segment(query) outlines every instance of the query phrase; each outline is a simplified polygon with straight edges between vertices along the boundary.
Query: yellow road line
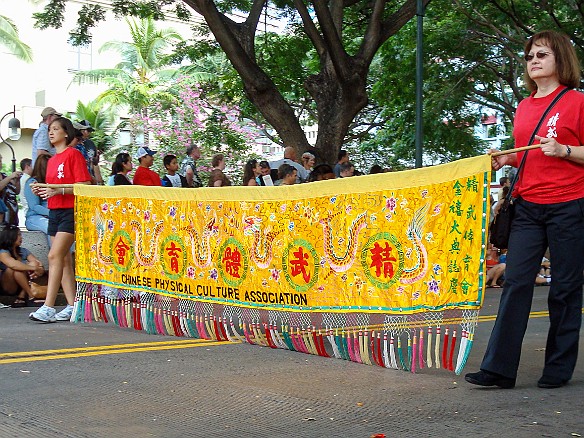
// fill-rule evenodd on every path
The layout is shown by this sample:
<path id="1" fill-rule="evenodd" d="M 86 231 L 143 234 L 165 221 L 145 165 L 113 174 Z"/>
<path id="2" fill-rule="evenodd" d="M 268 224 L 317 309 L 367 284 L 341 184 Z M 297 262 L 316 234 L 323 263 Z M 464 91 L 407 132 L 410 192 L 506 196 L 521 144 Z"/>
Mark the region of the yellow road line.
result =
<path id="1" fill-rule="evenodd" d="M 53 353 L 80 352 L 85 351 L 115 349 L 137 347 L 144 347 L 164 345 L 179 345 L 186 342 L 195 343 L 206 343 L 210 341 L 202 339 L 184 338 L 180 340 L 148 342 L 142 343 L 133 343 L 85 347 L 81 347 L 64 349 L 42 350 L 28 351 L 22 352 L 0 353 L 0 358 L 11 357 L 24 356 L 45 355 Z"/>
<path id="2" fill-rule="evenodd" d="M 86 357 L 115 354 L 130 353 L 152 351 L 157 351 L 188 348 L 203 347 L 230 344 L 232 343 L 229 341 L 220 341 L 215 342 L 211 341 L 205 342 L 187 342 L 171 345 L 164 345 L 145 347 L 134 348 L 106 349 L 75 353 L 59 354 L 50 355 L 0 359 L 0 364 L 4 364 L 25 362 L 29 362 L 60 359 Z M 71 349 L 65 349 L 60 351 L 66 351 Z M 53 350 L 58 352 L 60 350 Z"/>
<path id="3" fill-rule="evenodd" d="M 103 355 L 155 351 L 223 345 L 233 343 L 230 341 L 211 341 L 193 338 L 169 341 L 160 341 L 139 343 L 117 344 L 111 345 L 58 349 L 18 352 L 0 353 L 0 364 L 27 362 L 96 356 Z M 548 311 L 536 311 L 530 313 L 530 318 L 537 318 L 550 316 Z M 486 315 L 477 317 L 479 322 L 495 321 L 496 315 Z M 373 327 L 369 327 L 383 329 L 381 325 Z M 448 322 L 442 321 L 443 324 Z"/>

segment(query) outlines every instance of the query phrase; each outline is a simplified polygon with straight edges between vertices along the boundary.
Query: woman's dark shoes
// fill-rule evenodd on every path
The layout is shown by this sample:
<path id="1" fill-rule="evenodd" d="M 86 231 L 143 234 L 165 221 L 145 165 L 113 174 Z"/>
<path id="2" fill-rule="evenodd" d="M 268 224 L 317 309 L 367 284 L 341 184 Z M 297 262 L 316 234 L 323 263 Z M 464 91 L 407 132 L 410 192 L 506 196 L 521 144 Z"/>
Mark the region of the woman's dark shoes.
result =
<path id="1" fill-rule="evenodd" d="M 569 381 L 558 378 L 550 377 L 543 375 L 538 381 L 537 386 L 540 388 L 549 389 L 553 389 L 562 387 Z"/>
<path id="2" fill-rule="evenodd" d="M 470 383 L 475 385 L 484 386 L 488 387 L 495 386 L 505 389 L 509 389 L 514 388 L 516 380 L 514 379 L 505 377 L 498 374 L 487 372 L 482 370 L 474 373 L 467 373 L 465 376 L 465 380 Z"/>

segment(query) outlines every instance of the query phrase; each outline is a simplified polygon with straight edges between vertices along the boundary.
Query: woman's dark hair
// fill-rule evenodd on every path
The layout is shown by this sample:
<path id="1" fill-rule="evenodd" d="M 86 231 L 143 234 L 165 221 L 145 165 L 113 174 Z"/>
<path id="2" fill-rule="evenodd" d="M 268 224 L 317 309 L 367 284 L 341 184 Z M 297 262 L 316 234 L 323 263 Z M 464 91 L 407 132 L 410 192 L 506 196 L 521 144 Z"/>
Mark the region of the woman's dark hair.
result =
<path id="1" fill-rule="evenodd" d="M 250 180 L 255 178 L 255 174 L 254 170 L 257 165 L 258 161 L 255 159 L 251 159 L 246 162 L 246 163 L 244 167 L 243 184 L 244 186 L 248 184 Z"/>
<path id="2" fill-rule="evenodd" d="M 224 160 L 224 155 L 220 153 L 219 154 L 215 154 L 212 158 L 212 159 L 211 163 L 213 168 L 216 168 L 222 160 L 223 162 Z"/>
<path id="3" fill-rule="evenodd" d="M 573 45 L 569 37 L 565 34 L 550 30 L 546 30 L 535 34 L 529 39 L 525 45 L 524 52 L 525 55 L 529 54 L 534 45 L 545 44 L 550 47 L 555 58 L 557 72 L 559 81 L 561 84 L 570 88 L 578 88 L 580 85 L 581 74 L 579 61 Z M 534 80 L 530 78 L 526 68 L 524 76 L 525 83 L 528 90 L 532 92 L 537 90 L 537 86 Z"/>
<path id="4" fill-rule="evenodd" d="M 66 134 L 67 142 L 67 147 L 71 144 L 77 136 L 76 130 L 73 126 L 72 122 L 68 119 L 64 117 L 57 117 L 50 123 L 49 127 L 57 122 L 61 127 L 61 128 L 65 130 Z"/>
<path id="5" fill-rule="evenodd" d="M 44 154 L 38 156 L 35 162 L 31 176 L 33 178 L 39 183 L 46 183 L 46 177 L 47 163 L 51 156 Z"/>
<path id="6" fill-rule="evenodd" d="M 330 165 L 326 164 L 322 164 L 315 166 L 311 172 L 308 179 L 308 182 L 320 181 L 324 175 L 329 174 L 334 174 L 333 168 Z"/>
<path id="7" fill-rule="evenodd" d="M 383 173 L 383 169 L 380 165 L 376 164 L 374 164 L 371 168 L 369 174 L 374 174 Z"/>
<path id="8" fill-rule="evenodd" d="M 16 241 L 20 233 L 21 233 L 18 225 L 6 224 L 0 227 L 0 249 L 9 251 L 12 256 L 17 259 L 20 259 L 20 248 L 16 248 L 16 255 L 13 251 L 13 248 Z"/>
<path id="9" fill-rule="evenodd" d="M 269 169 L 270 169 L 270 166 L 268 161 L 263 160 L 259 162 L 260 168 Z"/>
<path id="10" fill-rule="evenodd" d="M 123 165 L 126 163 L 130 160 L 130 155 L 127 153 L 119 153 L 116 157 L 115 161 L 112 165 L 112 171 L 111 175 L 115 175 L 120 172 L 124 171 Z"/>

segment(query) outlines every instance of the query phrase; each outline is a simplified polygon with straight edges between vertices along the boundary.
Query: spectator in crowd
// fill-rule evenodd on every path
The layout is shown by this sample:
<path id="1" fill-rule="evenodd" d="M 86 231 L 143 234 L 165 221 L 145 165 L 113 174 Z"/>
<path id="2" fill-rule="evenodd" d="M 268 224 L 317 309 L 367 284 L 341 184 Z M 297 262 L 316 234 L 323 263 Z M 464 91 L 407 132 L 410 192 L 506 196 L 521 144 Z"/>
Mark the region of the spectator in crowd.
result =
<path id="1" fill-rule="evenodd" d="M 176 155 L 172 154 L 166 154 L 163 159 L 163 163 L 167 173 L 162 179 L 162 185 L 166 187 L 180 187 L 185 188 L 189 187 L 188 183 L 185 177 L 177 173 L 179 166 L 178 161 Z"/>
<path id="2" fill-rule="evenodd" d="M 341 165 L 349 161 L 349 156 L 347 151 L 342 149 L 341 149 L 338 154 L 338 160 L 333 169 L 336 178 L 339 178 L 340 176 Z"/>
<path id="3" fill-rule="evenodd" d="M 503 192 L 505 188 L 509 189 L 510 187 L 511 182 L 509 177 L 505 176 L 504 176 L 499 179 L 499 182 L 501 186 L 498 191 L 498 201 L 501 201 L 507 195 Z"/>
<path id="4" fill-rule="evenodd" d="M 75 147 L 83 156 L 86 162 L 86 165 L 91 176 L 91 172 L 92 164 L 89 158 L 87 150 L 83 141 L 83 134 L 81 130 L 84 126 L 79 123 L 72 120 L 72 124 L 75 130 L 75 140 L 71 143 L 71 147 Z"/>
<path id="5" fill-rule="evenodd" d="M 43 184 L 46 183 L 46 171 L 48 162 L 50 157 L 47 155 L 40 155 L 35 162 L 32 174 L 25 184 L 23 191 L 29 207 L 25 219 L 25 225 L 28 231 L 40 231 L 46 234 L 50 245 L 50 240 L 48 237 L 49 211 L 47 204 L 47 200 L 42 198 L 34 193 L 32 189 L 32 184 L 39 183 Z"/>
<path id="6" fill-rule="evenodd" d="M 22 171 L 15 171 L 9 176 L 2 172 L 0 172 L 0 197 L 2 200 L 6 209 L 3 221 L 7 223 L 17 225 L 19 224 L 18 211 L 18 203 L 17 196 L 20 192 L 21 188 L 20 183 L 20 179 L 22 175 Z M 0 154 L 0 169 L 2 165 L 2 157 Z M 2 209 L 0 205 L 0 211 Z"/>
<path id="7" fill-rule="evenodd" d="M 305 152 L 302 156 L 302 164 L 305 169 L 309 172 L 311 171 L 315 164 L 315 157 L 312 153 L 308 152 Z"/>
<path id="8" fill-rule="evenodd" d="M 52 156 L 55 154 L 55 149 L 50 143 L 48 135 L 48 126 L 55 118 L 60 117 L 62 114 L 57 111 L 52 107 L 45 107 L 41 113 L 42 120 L 37 130 L 33 133 L 32 144 L 32 157 L 33 165 L 38 155 L 45 154 Z"/>
<path id="9" fill-rule="evenodd" d="M 277 186 L 286 185 L 292 185 L 296 183 L 297 171 L 294 167 L 288 164 L 282 164 L 278 169 L 278 180 L 273 184 Z"/>
<path id="10" fill-rule="evenodd" d="M 230 186 L 231 182 L 228 178 L 223 171 L 226 166 L 224 156 L 223 154 L 217 154 L 212 157 L 211 164 L 213 168 L 210 175 L 208 186 L 211 187 L 215 187 Z"/>
<path id="11" fill-rule="evenodd" d="M 349 161 L 345 161 L 347 162 L 342 163 L 340 167 L 340 178 L 344 178 L 351 177 L 354 175 L 355 170 L 354 165 Z"/>
<path id="12" fill-rule="evenodd" d="M 490 151 L 493 170 L 497 171 L 506 165 L 517 166 L 526 157 L 518 183 L 514 189 L 514 216 L 510 232 L 504 285 L 495 323 L 479 371 L 466 374 L 465 379 L 472 384 L 510 389 L 515 386 L 524 336 L 528 325 L 534 290 L 534 278 L 540 270 L 542 258 L 549 247 L 550 259 L 554 261 L 554 277 L 547 297 L 550 325 L 546 342 L 544 368 L 536 386 L 546 389 L 560 388 L 571 380 L 577 362 L 582 318 L 584 255 L 584 221 L 582 209 L 584 198 L 584 95 L 575 89 L 581 86 L 581 65 L 572 42 L 566 34 L 554 31 L 545 31 L 533 34 L 527 41 L 523 51 L 526 62 L 524 82 L 532 94 L 520 102 L 515 113 L 513 134 L 517 153 L 497 155 Z M 532 132 L 538 147 L 527 151 L 518 150 L 530 142 Z M 539 119 L 543 122 L 534 132 Z M 548 115 L 543 114 L 554 103 Z"/>
<path id="13" fill-rule="evenodd" d="M 273 182 L 271 178 L 271 171 L 270 164 L 266 161 L 260 161 L 259 163 L 260 173 L 261 174 L 256 177 L 256 182 L 261 186 L 273 185 Z M 266 183 L 266 179 L 268 180 Z"/>
<path id="14" fill-rule="evenodd" d="M 128 174 L 133 168 L 133 164 L 131 160 L 130 154 L 126 152 L 122 152 L 117 155 L 113 164 L 112 165 L 112 171 L 110 176 L 108 180 L 108 185 L 133 185 L 129 178 Z"/>
<path id="15" fill-rule="evenodd" d="M 23 192 L 25 185 L 26 181 L 30 178 L 33 170 L 32 163 L 32 159 L 28 158 L 25 158 L 20 161 L 20 166 L 22 173 L 20 180 L 21 193 Z M 20 196 L 20 200 L 22 207 L 22 215 L 26 216 L 28 205 L 25 196 Z"/>
<path id="16" fill-rule="evenodd" d="M 324 180 L 335 179 L 335 175 L 333 169 L 330 165 L 326 164 L 321 164 L 314 167 L 310 175 L 308 182 L 320 181 Z"/>
<path id="17" fill-rule="evenodd" d="M 197 169 L 196 161 L 201 158 L 201 153 L 199 147 L 192 143 L 186 150 L 186 157 L 182 160 L 180 170 L 180 174 L 186 178 L 189 187 L 196 188 L 202 187 L 203 185 L 202 181 L 199 176 Z"/>
<path id="18" fill-rule="evenodd" d="M 493 209 L 493 219 L 499 212 L 503 204 L 505 199 L 509 192 L 510 188 L 509 186 L 503 186 L 502 189 L 502 198 L 497 201 L 494 206 Z"/>
<path id="19" fill-rule="evenodd" d="M 88 161 L 88 167 L 95 184 L 99 185 L 103 185 L 103 180 L 99 166 L 100 153 L 95 144 L 91 139 L 91 135 L 94 130 L 89 121 L 83 120 L 79 122 L 83 145 L 86 151 L 86 157 Z"/>
<path id="20" fill-rule="evenodd" d="M 376 164 L 374 164 L 370 169 L 369 174 L 374 174 L 383 173 L 383 169 L 380 165 Z"/>
<path id="21" fill-rule="evenodd" d="M 286 147 L 284 150 L 284 157 L 283 159 L 270 162 L 270 169 L 278 169 L 283 164 L 288 164 L 294 167 L 297 171 L 297 178 L 296 183 L 304 182 L 308 180 L 309 173 L 310 172 L 297 162 L 296 150 L 292 147 Z"/>
<path id="22" fill-rule="evenodd" d="M 253 186 L 262 185 L 258 183 L 258 178 L 261 174 L 261 170 L 260 165 L 256 159 L 251 159 L 246 162 L 244 167 L 243 184 L 245 186 Z M 269 170 L 269 164 L 268 167 Z"/>
<path id="23" fill-rule="evenodd" d="M 134 175 L 133 183 L 134 185 L 155 186 L 162 186 L 161 180 L 158 174 L 150 169 L 154 162 L 153 155 L 157 152 L 145 147 L 139 147 L 134 157 L 139 160 L 139 164 Z"/>
<path id="24" fill-rule="evenodd" d="M 21 246 L 22 242 L 22 235 L 18 226 L 14 225 L 3 225 L 0 229 L 0 285 L 3 293 L 9 295 L 19 295 L 11 307 L 17 307 L 34 306 L 34 297 L 31 290 L 30 281 L 44 275 L 45 272 L 41 262 L 28 250 Z"/>
<path id="25" fill-rule="evenodd" d="M 79 151 L 70 146 L 74 141 L 76 135 L 75 130 L 70 120 L 61 117 L 52 121 L 49 127 L 49 137 L 57 153 L 48 162 L 47 166 L 46 179 L 47 186 L 33 186 L 33 192 L 42 198 L 48 200 L 49 214 L 49 220 L 48 233 L 51 237 L 51 245 L 48 256 L 49 264 L 49 274 L 45 304 L 36 311 L 28 315 L 32 321 L 44 322 L 67 321 L 71 318 L 75 296 L 76 286 L 71 249 L 75 239 L 75 222 L 73 184 L 91 184 L 91 177 L 87 168 L 85 159 Z M 54 306 L 61 285 L 68 303 L 64 309 L 57 313 Z M 62 185 L 60 188 L 54 185 Z"/>

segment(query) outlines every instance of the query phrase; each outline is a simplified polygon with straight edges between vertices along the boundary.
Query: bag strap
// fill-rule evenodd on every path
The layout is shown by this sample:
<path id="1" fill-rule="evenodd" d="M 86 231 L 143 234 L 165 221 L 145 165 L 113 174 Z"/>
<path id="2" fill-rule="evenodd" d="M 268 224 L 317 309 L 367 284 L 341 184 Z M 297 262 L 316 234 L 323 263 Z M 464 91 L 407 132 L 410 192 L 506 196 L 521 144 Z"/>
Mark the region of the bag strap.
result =
<path id="1" fill-rule="evenodd" d="M 555 105 L 571 88 L 565 88 L 557 95 L 544 112 L 540 119 L 529 140 L 528 145 L 531 145 L 535 137 L 545 118 L 549 112 Z M 506 200 L 510 202 L 511 200 L 513 190 L 519 178 L 520 173 L 523 168 L 529 151 L 527 150 L 524 154 L 522 158 L 521 162 L 517 169 L 517 171 L 512 180 L 510 185 L 508 194 L 506 196 Z"/>

